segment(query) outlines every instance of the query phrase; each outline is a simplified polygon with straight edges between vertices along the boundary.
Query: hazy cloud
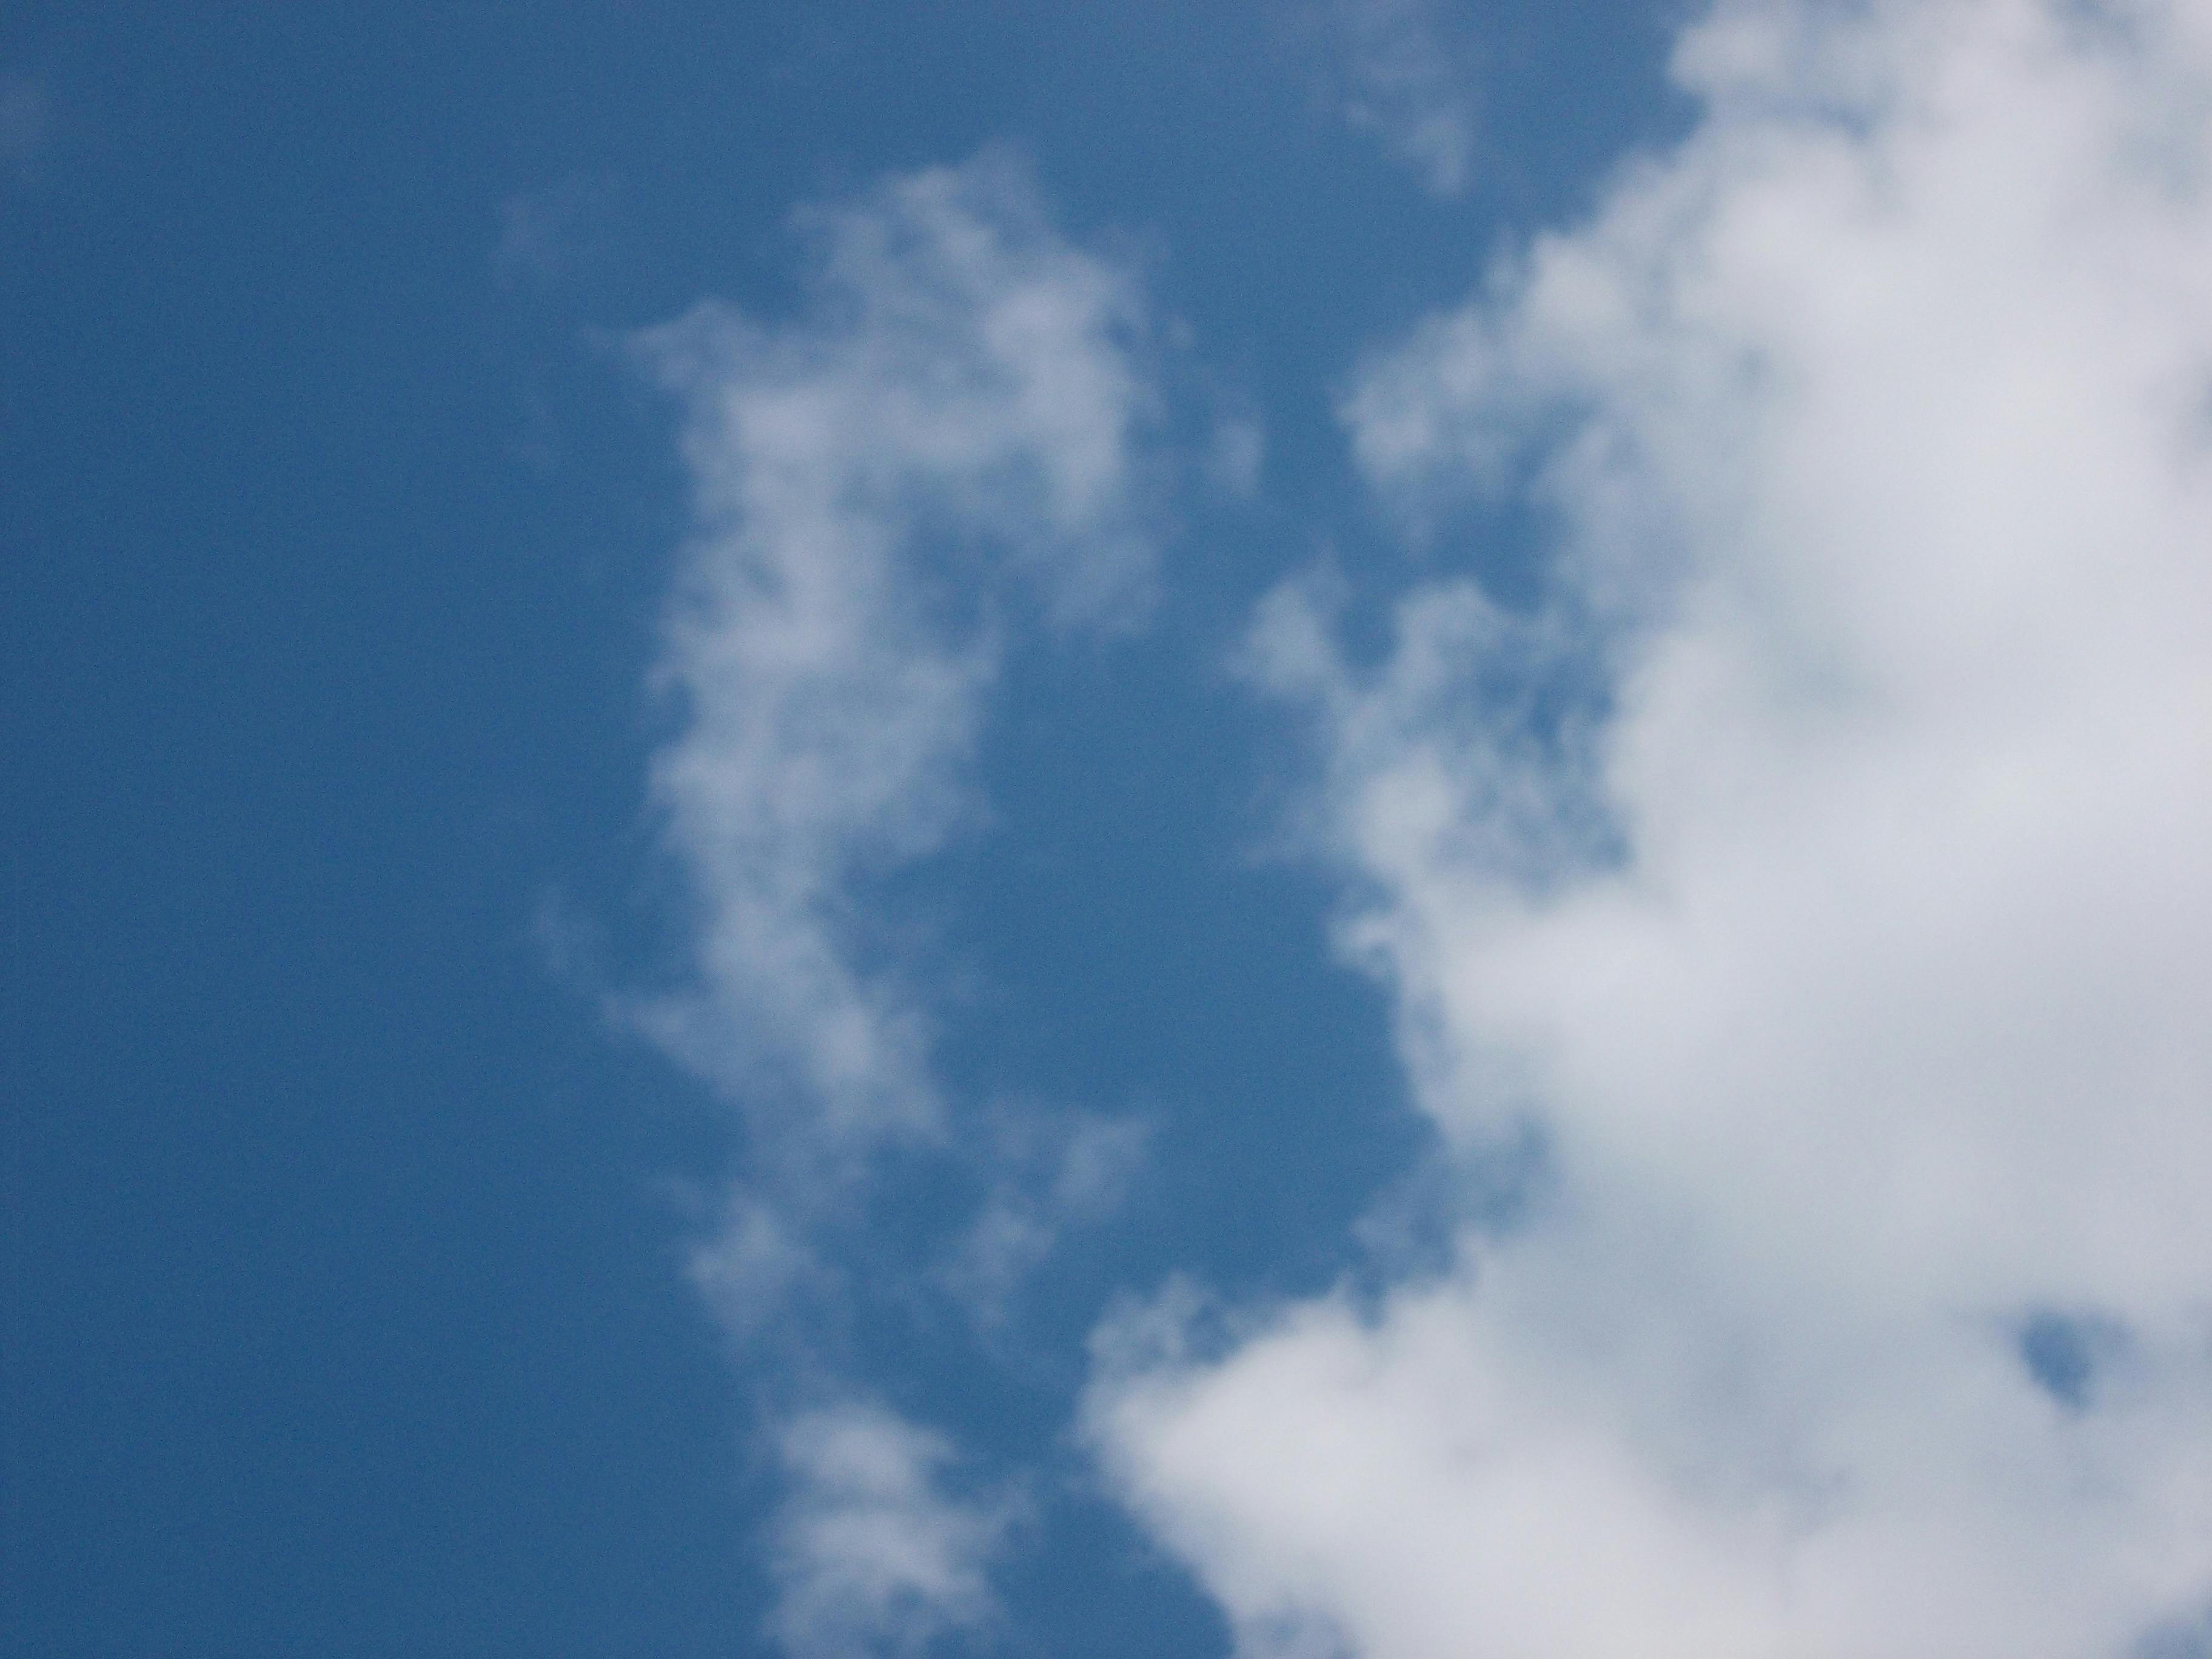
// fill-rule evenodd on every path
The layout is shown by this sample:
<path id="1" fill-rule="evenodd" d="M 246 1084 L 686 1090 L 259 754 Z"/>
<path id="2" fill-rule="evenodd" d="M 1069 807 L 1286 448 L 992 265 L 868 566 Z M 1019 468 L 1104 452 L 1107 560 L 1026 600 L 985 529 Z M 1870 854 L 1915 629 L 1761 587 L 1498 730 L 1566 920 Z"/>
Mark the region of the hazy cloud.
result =
<path id="1" fill-rule="evenodd" d="M 1474 56 L 1460 31 L 1448 26 L 1448 15 L 1436 0 L 1337 0 L 1333 16 L 1340 45 L 1344 83 L 1342 112 L 1353 126 L 1374 135 L 1393 158 L 1413 169 L 1434 194 L 1453 198 L 1469 184 L 1478 130 Z"/>
<path id="2" fill-rule="evenodd" d="M 0 72 L 0 173 L 21 188 L 38 183 L 54 135 L 51 96 L 42 81 L 19 72 Z"/>
<path id="3" fill-rule="evenodd" d="M 1031 1112 L 1013 1121 L 945 1093 L 933 1062 L 938 1009 L 927 933 L 885 896 L 889 883 L 988 817 L 971 774 L 1012 634 L 1098 636 L 1141 619 L 1150 598 L 1154 553 L 1146 449 L 1156 411 L 1146 306 L 1133 274 L 1056 234 L 1018 164 L 990 158 L 894 179 L 855 201 L 805 216 L 815 259 L 799 316 L 769 323 L 713 303 L 635 340 L 637 359 L 682 399 L 695 523 L 668 614 L 659 677 L 680 725 L 653 761 L 652 799 L 690 890 L 687 971 L 674 988 L 631 1000 L 624 1015 L 726 1094 L 748 1128 L 745 1165 L 692 1260 L 693 1279 L 754 1368 L 763 1433 L 777 1446 L 788 1490 L 775 1531 L 778 1638 L 806 1659 L 913 1650 L 994 1617 L 986 1571 L 1012 1513 L 1005 1498 L 954 1492 L 951 1443 L 857 1394 L 843 1334 L 878 1311 L 994 1322 L 1066 1224 L 1095 1217 L 1114 1194 L 1141 1136 L 1101 1121 Z M 894 1161 L 931 1170 L 943 1210 L 906 1261 L 890 1261 L 868 1235 L 873 1185 Z M 508 257 L 538 260 L 568 216 L 568 196 L 509 211 Z"/>
<path id="4" fill-rule="evenodd" d="M 503 280 L 550 283 L 567 279 L 605 253 L 611 227 L 622 195 L 621 180 L 611 172 L 593 171 L 573 174 L 545 187 L 514 195 L 498 204 L 499 234 L 494 253 L 495 270 Z"/>
<path id="5" fill-rule="evenodd" d="M 1115 627 L 1143 608 L 1152 577 L 1138 434 L 1152 412 L 1143 300 L 1131 275 L 1055 236 L 1017 167 L 995 160 L 909 176 L 809 222 L 821 254 L 808 318 L 772 329 L 714 304 L 640 338 L 638 352 L 690 410 L 684 439 L 698 526 L 670 615 L 661 676 L 686 713 L 684 732 L 655 757 L 653 793 L 696 890 L 696 988 L 652 1004 L 640 1018 L 742 1099 L 776 1098 L 775 1121 L 799 1151 L 830 1153 L 937 1131 L 942 1114 L 930 1066 L 932 1011 L 865 894 L 885 872 L 927 857 L 982 812 L 969 775 L 1010 615 L 1040 614 L 1059 629 Z"/>
<path id="6" fill-rule="evenodd" d="M 1003 1322 L 1017 1290 L 1070 1230 L 1101 1221 L 1118 1208 L 1145 1161 L 1150 1127 L 1140 1120 L 1055 1113 L 1032 1109 L 1003 1117 L 992 1160 L 998 1170 L 988 1200 L 951 1248 L 939 1269 L 939 1280 L 980 1324 L 988 1327 Z"/>
<path id="7" fill-rule="evenodd" d="M 918 1654 L 940 1636 L 989 1626 L 999 1615 L 986 1571 L 1018 1514 L 1018 1504 L 1006 1492 L 962 1495 L 950 1488 L 955 1458 L 951 1444 L 875 1405 L 848 1403 L 802 1414 L 782 1431 L 779 1450 L 791 1488 L 775 1522 L 772 1562 L 783 1591 L 775 1628 L 787 1650 L 810 1659 L 856 1659 L 884 1653 Z"/>

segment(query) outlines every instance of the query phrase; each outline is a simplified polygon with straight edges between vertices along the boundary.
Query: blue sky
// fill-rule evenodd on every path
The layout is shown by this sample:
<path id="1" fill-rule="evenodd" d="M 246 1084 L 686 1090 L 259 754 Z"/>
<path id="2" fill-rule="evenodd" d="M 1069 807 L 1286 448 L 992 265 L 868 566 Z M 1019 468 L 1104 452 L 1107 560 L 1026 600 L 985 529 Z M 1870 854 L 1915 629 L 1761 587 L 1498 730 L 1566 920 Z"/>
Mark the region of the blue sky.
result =
<path id="1" fill-rule="evenodd" d="M 38 1654 L 1581 1656 L 2186 1656 L 2212 1644 L 2212 1231 L 2194 1190 L 2209 1164 L 2207 684 L 2212 27 L 2180 0 L 1500 4 L 1332 0 L 1307 6 L 19 9 L 0 22 L 0 380 L 9 873 L 2 1650 Z"/>

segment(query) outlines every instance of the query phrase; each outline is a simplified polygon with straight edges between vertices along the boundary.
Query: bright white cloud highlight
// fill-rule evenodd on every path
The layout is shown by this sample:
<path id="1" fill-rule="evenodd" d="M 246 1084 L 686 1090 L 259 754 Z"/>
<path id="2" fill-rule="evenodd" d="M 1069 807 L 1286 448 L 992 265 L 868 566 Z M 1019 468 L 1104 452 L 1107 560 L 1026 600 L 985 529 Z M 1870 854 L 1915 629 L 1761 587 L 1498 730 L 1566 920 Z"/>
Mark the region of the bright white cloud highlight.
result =
<path id="1" fill-rule="evenodd" d="M 1279 594 L 1255 635 L 1254 672 L 1311 711 L 1325 760 L 1319 817 L 1351 882 L 1342 945 L 1395 988 L 1408 1077 L 1448 1138 L 1467 1148 L 1540 1135 L 1547 1167 L 1519 1228 L 1463 1239 L 1455 1268 L 1365 1304 L 1341 1296 L 1287 1310 L 1217 1358 L 1117 1346 L 1091 1399 L 1092 1429 L 1124 1492 L 1225 1606 L 1252 1655 L 1873 1659 L 2119 1659 L 2207 1619 L 2212 1581 L 2212 21 L 2200 7 L 1963 0 L 1835 6 L 1743 0 L 1691 31 L 1675 67 L 1706 113 L 1679 149 L 1625 173 L 1589 224 L 1538 241 L 1470 303 L 1368 368 L 1346 408 L 1362 464 L 1412 526 L 1443 524 L 1472 492 L 1522 490 L 1558 526 L 1547 597 L 1524 611 L 1441 578 L 1406 599 L 1389 660 L 1362 670 L 1338 653 L 1325 596 Z"/>

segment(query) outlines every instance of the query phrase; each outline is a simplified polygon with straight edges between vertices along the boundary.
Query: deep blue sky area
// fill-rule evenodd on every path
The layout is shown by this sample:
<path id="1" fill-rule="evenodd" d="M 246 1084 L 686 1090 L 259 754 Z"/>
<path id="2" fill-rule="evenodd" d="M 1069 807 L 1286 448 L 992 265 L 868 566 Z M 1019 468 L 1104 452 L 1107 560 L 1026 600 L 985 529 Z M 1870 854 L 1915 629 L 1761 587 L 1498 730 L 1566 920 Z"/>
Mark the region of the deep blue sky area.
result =
<path id="1" fill-rule="evenodd" d="M 1263 4 L 140 5 L 27 3 L 0 14 L 0 73 L 37 103 L 37 131 L 0 178 L 0 604 L 5 617 L 4 1530 L 0 1530 L 0 1651 L 11 1655 L 682 1655 L 761 1652 L 760 1476 L 743 1447 L 743 1371 L 684 1279 L 684 1181 L 712 1183 L 733 1152 L 727 1111 L 707 1087 L 611 1027 L 599 994 L 666 945 L 666 879 L 644 810 L 644 768 L 663 720 L 644 687 L 686 504 L 669 407 L 612 343 L 714 295 L 772 321 L 799 303 L 793 209 L 1000 143 L 1026 155 L 1061 226 L 1080 240 L 1140 250 L 1157 313 L 1189 325 L 1178 371 L 1259 410 L 1271 444 L 1261 500 L 1183 507 L 1152 631 L 1060 659 L 1017 659 L 986 756 L 995 828 L 944 861 L 946 924 L 985 987 L 945 1053 L 954 1079 L 1153 1119 L 1162 1174 L 1059 1272 L 1064 1349 L 1117 1284 L 1146 1288 L 1173 1267 L 1242 1286 L 1310 1288 L 1340 1268 L 1346 1226 L 1414 1154 L 1376 993 L 1328 961 L 1319 884 L 1265 858 L 1272 729 L 1220 666 L 1254 597 L 1321 550 L 1370 537 L 1330 411 L 1357 352 L 1464 291 L 1501 239 L 1571 214 L 1619 155 L 1679 118 L 1662 88 L 1662 17 L 1645 4 L 1517 0 L 1455 15 L 1476 52 L 1481 125 L 1471 190 L 1442 201 L 1337 116 L 1326 14 Z M 1072 1499 L 1008 1583 L 1039 1653 L 1218 1653 L 1213 1616 L 1109 1514 Z M 1054 1455 L 1071 1376 L 991 1382 L 972 1414 L 1007 1425 L 1007 1455 Z"/>

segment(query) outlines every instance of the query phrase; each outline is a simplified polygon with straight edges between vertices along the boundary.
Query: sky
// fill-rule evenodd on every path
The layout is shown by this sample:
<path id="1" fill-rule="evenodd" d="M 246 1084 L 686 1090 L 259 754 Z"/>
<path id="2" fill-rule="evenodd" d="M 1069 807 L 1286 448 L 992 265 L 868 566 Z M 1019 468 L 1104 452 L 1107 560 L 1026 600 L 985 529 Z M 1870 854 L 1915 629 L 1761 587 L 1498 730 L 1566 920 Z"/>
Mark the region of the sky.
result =
<path id="1" fill-rule="evenodd" d="M 32 3 L 0 16 L 0 528 L 8 869 L 0 1367 L 0 1653 L 40 1656 L 1164 1656 L 1237 1659 L 2207 1659 L 2212 1645 L 2212 12 L 2193 0 L 1276 0 L 1272 3 L 160 8 Z"/>

